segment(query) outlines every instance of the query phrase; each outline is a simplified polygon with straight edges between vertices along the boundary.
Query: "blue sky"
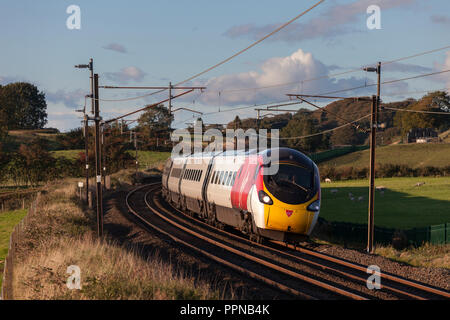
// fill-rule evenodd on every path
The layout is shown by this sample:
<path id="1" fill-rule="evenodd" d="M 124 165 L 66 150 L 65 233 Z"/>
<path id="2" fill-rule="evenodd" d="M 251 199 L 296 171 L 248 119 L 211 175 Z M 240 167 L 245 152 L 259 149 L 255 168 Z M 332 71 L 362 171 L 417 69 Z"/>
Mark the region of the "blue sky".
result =
<path id="1" fill-rule="evenodd" d="M 0 64 L 0 84 L 18 81 L 30 81 L 46 93 L 49 117 L 48 127 L 56 127 L 63 131 L 79 126 L 79 116 L 74 110 L 83 106 L 85 94 L 89 93 L 88 71 L 73 69 L 74 64 L 85 63 L 92 57 L 102 85 L 165 85 L 183 80 L 230 56 L 314 4 L 316 0 L 292 1 L 243 0 L 147 1 L 50 1 L 2 0 L 0 4 L 0 40 L 2 44 Z M 306 93 L 326 92 L 373 82 L 376 75 L 359 72 L 300 85 L 301 80 L 348 70 L 377 61 L 386 61 L 450 45 L 450 2 L 443 0 L 420 1 L 416 0 L 327 0 L 291 26 L 224 65 L 192 81 L 191 84 L 208 86 L 208 90 L 202 94 L 196 93 L 174 102 L 174 107 L 187 107 L 206 112 L 286 100 L 285 94 L 302 90 Z M 383 70 L 382 76 L 384 80 L 406 77 L 450 68 L 450 48 L 439 52 L 403 61 Z M 406 96 L 420 97 L 420 94 L 400 94 L 406 92 L 450 88 L 450 77 L 443 75 L 389 85 L 382 87 L 383 101 L 401 100 Z M 105 119 L 165 98 L 167 92 L 143 99 L 126 102 L 102 102 L 100 108 Z M 205 123 L 228 122 L 238 113 L 241 117 L 256 116 L 255 110 L 249 108 L 238 111 L 216 113 L 204 117 Z M 381 7 L 381 30 L 369 30 L 366 25 L 366 9 L 371 3 Z M 81 8 L 81 30 L 70 30 L 66 27 L 67 7 L 73 4 Z M 101 99 L 117 99 L 131 97 L 147 93 L 142 91 L 100 91 Z M 244 89 L 297 81 L 297 84 L 265 90 L 228 91 L 235 89 Z M 188 112 L 178 112 L 173 126 L 180 127 L 194 116 Z M 347 93 L 353 95 L 373 94 L 374 87 Z"/>

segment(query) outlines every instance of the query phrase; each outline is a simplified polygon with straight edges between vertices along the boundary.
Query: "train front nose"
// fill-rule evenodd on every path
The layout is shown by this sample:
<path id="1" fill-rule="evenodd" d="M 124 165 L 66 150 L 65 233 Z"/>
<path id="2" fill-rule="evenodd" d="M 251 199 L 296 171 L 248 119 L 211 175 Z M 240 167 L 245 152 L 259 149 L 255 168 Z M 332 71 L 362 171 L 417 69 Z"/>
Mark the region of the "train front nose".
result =
<path id="1" fill-rule="evenodd" d="M 265 212 L 267 228 L 280 231 L 303 234 L 308 234 L 315 220 L 319 210 L 317 207 L 313 208 L 309 207 L 316 202 L 318 195 L 315 196 L 315 197 L 306 203 L 297 205 L 291 205 L 275 200 L 273 204 L 265 206 Z M 318 209 L 313 211 L 312 209 Z"/>
<path id="2" fill-rule="evenodd" d="M 266 227 L 273 230 L 308 235 L 311 231 L 317 218 L 320 207 L 320 191 L 318 191 L 318 186 L 314 181 L 314 177 L 315 170 L 304 166 L 298 163 L 280 163 L 276 174 L 264 176 L 263 192 L 260 196 L 260 201 L 265 203 L 265 215 Z M 263 195 L 267 195 L 270 199 L 270 203 L 265 201 Z"/>

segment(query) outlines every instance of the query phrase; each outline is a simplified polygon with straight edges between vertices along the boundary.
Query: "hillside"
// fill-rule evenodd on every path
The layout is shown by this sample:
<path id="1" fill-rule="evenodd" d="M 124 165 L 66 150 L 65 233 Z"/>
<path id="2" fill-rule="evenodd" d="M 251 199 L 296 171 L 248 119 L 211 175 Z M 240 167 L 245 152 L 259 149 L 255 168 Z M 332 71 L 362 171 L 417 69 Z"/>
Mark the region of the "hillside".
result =
<path id="1" fill-rule="evenodd" d="M 376 164 L 404 164 L 414 168 L 427 166 L 444 167 L 450 165 L 450 143 L 445 143 L 443 144 L 402 144 L 377 147 L 376 152 Z M 323 162 L 321 165 L 335 166 L 337 168 L 350 167 L 359 168 L 368 167 L 369 163 L 369 150 L 355 152 Z"/>
<path id="2" fill-rule="evenodd" d="M 17 150 L 21 144 L 29 144 L 32 140 L 36 138 L 40 138 L 45 139 L 48 143 L 50 150 L 55 150 L 60 147 L 58 142 L 57 137 L 63 134 L 56 129 L 38 129 L 36 130 L 11 130 L 9 131 L 4 143 L 5 145 L 5 151 L 9 152 L 13 152 Z"/>

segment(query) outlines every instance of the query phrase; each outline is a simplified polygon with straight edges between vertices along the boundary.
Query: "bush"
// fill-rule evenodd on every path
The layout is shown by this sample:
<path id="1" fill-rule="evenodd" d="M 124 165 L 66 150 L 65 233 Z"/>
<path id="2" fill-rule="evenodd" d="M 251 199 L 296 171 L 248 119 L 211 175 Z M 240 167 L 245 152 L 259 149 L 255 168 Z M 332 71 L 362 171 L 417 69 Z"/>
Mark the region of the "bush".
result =
<path id="1" fill-rule="evenodd" d="M 395 232 L 392 239 L 392 246 L 397 250 L 401 250 L 407 247 L 408 245 L 408 240 L 406 234 L 402 231 L 399 230 Z"/>

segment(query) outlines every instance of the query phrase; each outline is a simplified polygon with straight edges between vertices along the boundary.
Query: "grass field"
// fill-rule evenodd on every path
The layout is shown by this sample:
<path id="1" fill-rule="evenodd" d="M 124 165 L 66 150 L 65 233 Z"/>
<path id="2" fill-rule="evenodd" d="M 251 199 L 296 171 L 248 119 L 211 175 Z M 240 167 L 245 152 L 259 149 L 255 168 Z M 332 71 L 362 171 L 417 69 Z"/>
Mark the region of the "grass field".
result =
<path id="1" fill-rule="evenodd" d="M 70 160 L 74 160 L 78 159 L 79 155 L 80 152 L 84 152 L 84 150 L 79 149 L 76 149 L 72 150 L 63 150 L 53 151 L 51 152 L 52 156 L 56 158 L 60 157 L 64 157 Z"/>
<path id="2" fill-rule="evenodd" d="M 449 142 L 444 144 L 415 144 L 393 145 L 377 147 L 376 152 L 376 164 L 404 164 L 414 168 L 427 166 L 444 167 L 450 165 L 450 146 Z M 369 166 L 369 150 L 355 152 L 320 163 L 324 165 L 334 166 L 338 168 L 347 167 L 363 168 Z"/>
<path id="3" fill-rule="evenodd" d="M 163 164 L 170 155 L 172 153 L 168 152 L 148 151 L 139 151 L 138 149 L 138 155 L 139 167 L 142 168 L 153 167 L 157 167 Z M 135 156 L 135 152 L 131 150 L 130 149 L 130 153 L 133 157 Z"/>
<path id="4" fill-rule="evenodd" d="M 28 210 L 17 210 L 15 211 L 0 212 L 0 287 L 2 282 L 3 276 L 2 278 L 3 273 L 4 261 L 8 251 L 10 235 L 15 225 L 20 222 L 20 221 L 26 214 Z"/>
<path id="5" fill-rule="evenodd" d="M 375 226 L 404 229 L 420 227 L 450 222 L 450 177 L 431 178 L 423 177 L 415 178 L 394 178 L 376 179 L 375 185 L 387 187 L 383 195 L 376 190 L 375 199 Z M 349 181 L 322 183 L 322 204 L 320 216 L 329 221 L 339 221 L 366 224 L 368 213 L 368 180 L 353 180 Z M 414 186 L 418 182 L 425 182 L 425 184 L 419 187 Z M 349 193 L 353 193 L 354 201 L 350 200 Z M 337 193 L 333 194 L 331 189 L 338 189 Z M 360 202 L 358 197 L 364 197 Z"/>

